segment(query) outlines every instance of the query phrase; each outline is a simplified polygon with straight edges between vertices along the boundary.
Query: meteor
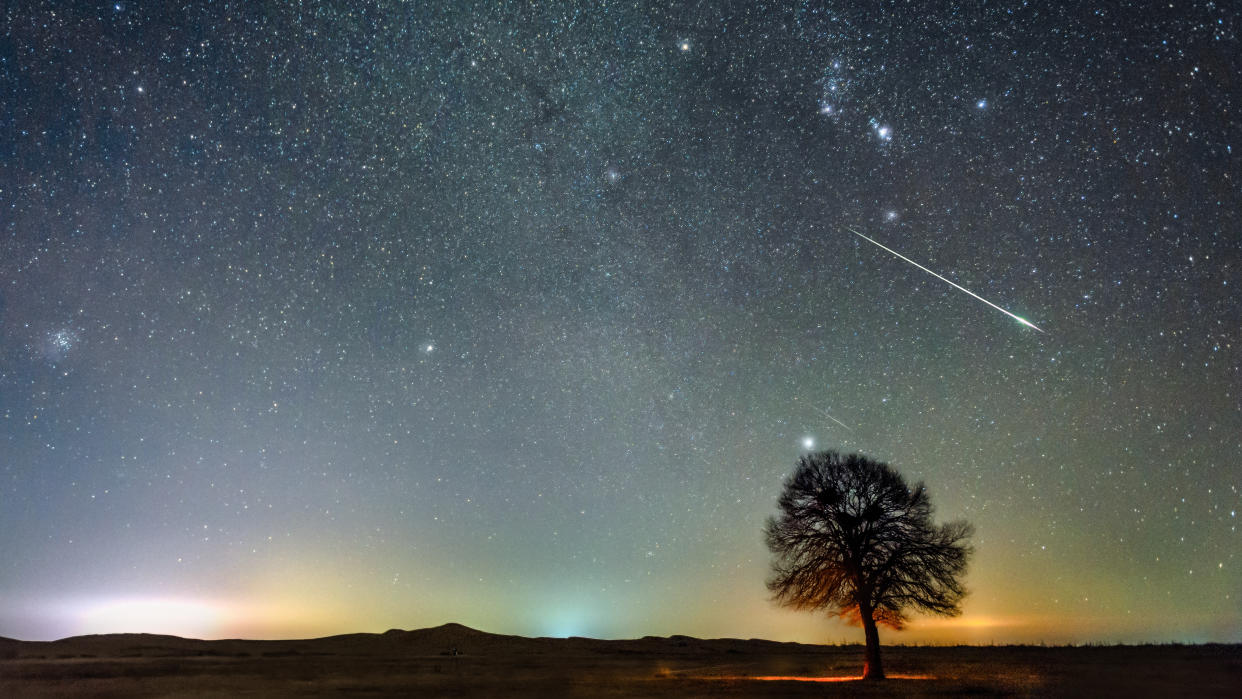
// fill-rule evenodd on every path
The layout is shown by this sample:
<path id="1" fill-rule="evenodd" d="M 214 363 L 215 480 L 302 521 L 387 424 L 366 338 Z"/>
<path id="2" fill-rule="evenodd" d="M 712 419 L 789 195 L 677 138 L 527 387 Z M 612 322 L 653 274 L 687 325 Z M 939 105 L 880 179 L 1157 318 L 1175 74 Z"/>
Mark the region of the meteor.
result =
<path id="1" fill-rule="evenodd" d="M 1047 333 L 1031 322 L 987 300 L 975 293 L 886 246 L 864 235 L 848 225 L 846 229 L 859 237 L 945 282 L 993 308 L 1002 312 L 1024 325 L 1044 334 Z"/>
<path id="2" fill-rule="evenodd" d="M 851 428 L 843 422 L 834 417 L 825 410 L 814 405 L 810 406 L 830 420 L 853 433 L 853 429 Z"/>

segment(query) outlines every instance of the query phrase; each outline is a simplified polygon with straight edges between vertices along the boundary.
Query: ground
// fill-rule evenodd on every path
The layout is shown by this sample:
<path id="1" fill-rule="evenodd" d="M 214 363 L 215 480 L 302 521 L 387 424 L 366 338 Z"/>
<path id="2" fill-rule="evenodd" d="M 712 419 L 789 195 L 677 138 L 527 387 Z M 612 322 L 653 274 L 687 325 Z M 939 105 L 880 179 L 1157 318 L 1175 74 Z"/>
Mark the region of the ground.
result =
<path id="1" fill-rule="evenodd" d="M 890 679 L 876 683 L 852 679 L 861 673 L 862 651 L 858 646 L 816 646 L 753 640 L 704 640 L 682 637 L 611 641 L 584 639 L 533 639 L 487 634 L 456 625 L 418 631 L 352 635 L 304 641 L 197 641 L 164 636 L 128 635 L 80 637 L 46 644 L 0 639 L 0 696 L 187 697 L 281 696 L 578 697 L 1015 696 L 1235 696 L 1242 685 L 1242 648 L 1236 645 L 1067 647 L 885 647 L 883 656 Z M 811 682 L 805 678 L 830 678 L 831 682 Z"/>

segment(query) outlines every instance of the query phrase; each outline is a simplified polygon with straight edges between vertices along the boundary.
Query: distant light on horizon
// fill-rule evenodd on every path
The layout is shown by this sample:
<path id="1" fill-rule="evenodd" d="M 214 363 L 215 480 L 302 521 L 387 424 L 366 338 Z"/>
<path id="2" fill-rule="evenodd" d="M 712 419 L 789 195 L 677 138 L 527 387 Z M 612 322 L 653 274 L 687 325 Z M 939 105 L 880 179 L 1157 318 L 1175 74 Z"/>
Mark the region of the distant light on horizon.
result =
<path id="1" fill-rule="evenodd" d="M 232 615 L 226 605 L 211 601 L 172 597 L 156 597 L 150 598 L 132 597 L 82 603 L 80 610 L 70 611 L 75 617 L 74 634 L 141 633 L 164 634 L 196 638 L 210 638 L 216 635 Z"/>

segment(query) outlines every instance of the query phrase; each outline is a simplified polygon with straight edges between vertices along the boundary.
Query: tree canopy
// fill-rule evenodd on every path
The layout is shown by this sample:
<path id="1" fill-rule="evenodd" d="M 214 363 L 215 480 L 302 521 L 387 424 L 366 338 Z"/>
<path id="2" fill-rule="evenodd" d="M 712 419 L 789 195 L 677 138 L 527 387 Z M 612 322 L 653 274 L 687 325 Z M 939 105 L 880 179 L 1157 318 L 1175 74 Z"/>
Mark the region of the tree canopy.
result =
<path id="1" fill-rule="evenodd" d="M 778 501 L 780 515 L 768 519 L 765 529 L 766 544 L 774 555 L 768 586 L 776 602 L 797 609 L 822 609 L 862 625 L 867 637 L 867 678 L 883 678 L 876 624 L 902 629 L 910 611 L 957 616 L 966 591 L 961 582 L 972 549 L 966 543 L 974 530 L 965 520 L 936 525 L 932 522 L 933 509 L 923 482 L 910 487 L 898 472 L 886 464 L 860 455 L 825 451 L 801 456 Z"/>

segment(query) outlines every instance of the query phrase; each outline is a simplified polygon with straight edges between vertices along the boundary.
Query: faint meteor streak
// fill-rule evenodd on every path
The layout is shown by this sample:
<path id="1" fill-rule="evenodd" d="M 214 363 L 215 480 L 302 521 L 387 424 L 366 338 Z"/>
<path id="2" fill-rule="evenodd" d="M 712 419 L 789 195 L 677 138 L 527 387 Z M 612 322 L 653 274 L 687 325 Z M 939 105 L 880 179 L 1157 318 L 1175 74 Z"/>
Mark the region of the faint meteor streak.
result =
<path id="1" fill-rule="evenodd" d="M 825 410 L 813 405 L 811 407 L 830 420 L 853 433 L 853 429 L 841 421 L 831 415 Z"/>
<path id="2" fill-rule="evenodd" d="M 1002 312 L 1023 324 L 1043 334 L 1048 334 L 1031 322 L 987 300 L 975 293 L 884 245 L 864 235 L 851 227 L 845 226 L 848 230 L 863 239 L 945 282 L 993 308 Z"/>

